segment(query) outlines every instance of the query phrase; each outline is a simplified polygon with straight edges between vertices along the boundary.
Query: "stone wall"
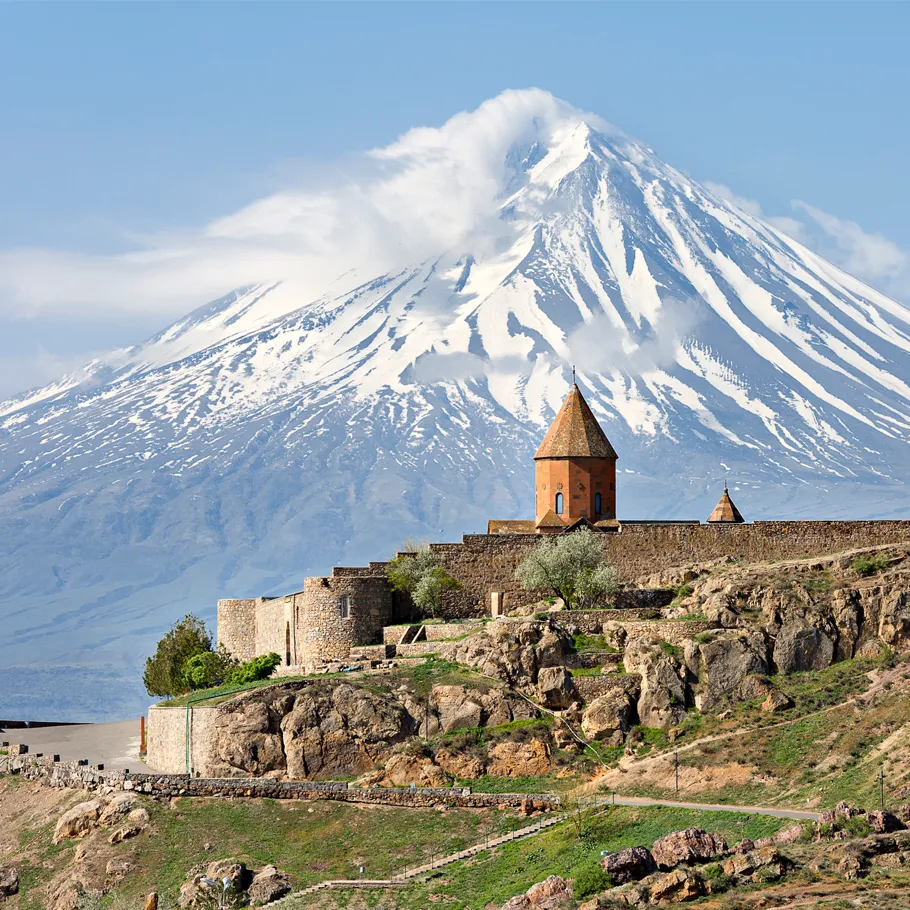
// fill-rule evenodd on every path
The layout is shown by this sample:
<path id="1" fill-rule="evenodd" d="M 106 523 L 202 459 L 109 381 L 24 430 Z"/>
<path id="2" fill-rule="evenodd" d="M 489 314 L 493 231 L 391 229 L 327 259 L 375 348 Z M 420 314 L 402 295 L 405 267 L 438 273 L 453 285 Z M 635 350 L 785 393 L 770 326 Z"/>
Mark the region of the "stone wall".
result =
<path id="1" fill-rule="evenodd" d="M 569 610 L 556 611 L 552 614 L 554 621 L 562 626 L 573 626 L 581 632 L 588 634 L 601 634 L 605 622 L 611 621 L 630 622 L 660 619 L 663 612 L 657 608 L 638 609 Z"/>
<path id="2" fill-rule="evenodd" d="M 705 562 L 730 556 L 749 562 L 780 560 L 829 555 L 848 550 L 880 545 L 910 542 L 910 521 L 768 521 L 734 525 L 711 525 L 694 523 L 622 523 L 619 533 L 604 533 L 601 537 L 607 559 L 618 569 L 622 578 L 629 581 L 673 567 Z M 460 543 L 430 545 L 447 571 L 462 583 L 462 587 L 445 593 L 443 615 L 447 618 L 489 615 L 491 592 L 501 592 L 506 612 L 536 601 L 540 595 L 524 591 L 514 577 L 515 569 L 522 558 L 540 539 L 534 534 L 465 535 Z"/>
<path id="3" fill-rule="evenodd" d="M 147 751 L 146 760 L 149 767 L 157 771 L 170 774 L 187 774 L 187 768 L 204 774 L 212 765 L 213 760 L 211 752 L 217 718 L 218 708 L 197 706 L 179 707 L 166 707 L 154 706 L 149 709 L 147 724 Z M 187 732 L 189 732 L 189 750 L 187 750 Z"/>
<path id="4" fill-rule="evenodd" d="M 239 660 L 246 661 L 256 656 L 255 628 L 256 599 L 222 599 L 217 602 L 217 641 L 222 644 Z"/>
<path id="5" fill-rule="evenodd" d="M 645 637 L 656 638 L 673 645 L 683 645 L 686 640 L 692 638 L 696 635 L 719 627 L 717 622 L 690 620 L 669 620 L 665 621 L 636 621 L 619 623 L 630 637 Z"/>
<path id="6" fill-rule="evenodd" d="M 268 778 L 242 779 L 212 779 L 181 774 L 157 774 L 102 770 L 72 762 L 54 762 L 50 759 L 14 758 L 0 755 L 0 774 L 19 774 L 29 780 L 56 787 L 89 790 L 105 787 L 165 797 L 187 796 L 192 797 L 265 798 L 307 800 L 328 800 L 418 808 L 452 807 L 475 808 L 493 808 L 501 806 L 530 810 L 551 811 L 559 808 L 560 801 L 557 796 L 541 794 L 500 793 L 494 794 L 474 793 L 468 788 L 354 788 L 343 782 L 280 781 Z"/>

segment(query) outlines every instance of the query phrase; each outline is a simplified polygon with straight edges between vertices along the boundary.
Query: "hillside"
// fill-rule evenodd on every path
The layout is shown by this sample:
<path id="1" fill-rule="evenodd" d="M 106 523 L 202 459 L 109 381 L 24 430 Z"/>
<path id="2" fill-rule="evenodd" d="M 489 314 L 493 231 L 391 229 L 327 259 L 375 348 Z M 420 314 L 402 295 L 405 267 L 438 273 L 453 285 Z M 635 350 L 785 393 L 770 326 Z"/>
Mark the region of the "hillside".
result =
<path id="1" fill-rule="evenodd" d="M 566 390 L 571 363 L 620 456 L 619 518 L 706 518 L 727 474 L 745 517 L 894 517 L 907 511 L 906 431 L 910 425 L 910 312 L 677 171 L 641 143 L 543 93 L 528 92 L 526 119 L 497 124 L 505 138 L 488 146 L 482 127 L 499 109 L 494 101 L 458 121 L 461 142 L 486 157 L 483 213 L 456 242 L 384 272 L 365 272 L 360 262 L 314 300 L 289 279 L 232 291 L 133 348 L 113 353 L 59 382 L 0 404 L 0 593 L 4 638 L 0 645 L 0 715 L 98 718 L 138 713 L 145 705 L 135 669 L 165 627 L 189 609 L 211 618 L 216 597 L 276 593 L 336 564 L 383 558 L 408 534 L 443 541 L 484 528 L 487 519 L 532 514 L 531 454 Z M 432 152 L 384 150 L 392 176 L 378 190 L 394 193 L 397 168 L 434 168 Z M 445 143 L 449 126 L 424 134 Z"/>

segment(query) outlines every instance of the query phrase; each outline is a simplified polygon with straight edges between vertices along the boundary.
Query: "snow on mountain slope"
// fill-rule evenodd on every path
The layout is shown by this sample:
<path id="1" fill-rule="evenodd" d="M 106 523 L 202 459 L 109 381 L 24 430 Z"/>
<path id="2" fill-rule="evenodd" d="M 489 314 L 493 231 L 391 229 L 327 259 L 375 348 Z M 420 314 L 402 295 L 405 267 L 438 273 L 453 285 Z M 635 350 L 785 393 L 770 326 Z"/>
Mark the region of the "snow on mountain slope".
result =
<path id="1" fill-rule="evenodd" d="M 191 609 L 212 618 L 216 597 L 280 592 L 335 564 L 384 557 L 408 534 L 445 540 L 483 529 L 487 518 L 525 517 L 533 513 L 532 453 L 566 391 L 571 366 L 620 455 L 619 517 L 706 517 L 728 474 L 739 506 L 750 517 L 906 516 L 910 405 L 910 312 L 674 170 L 639 143 L 567 113 L 544 130 L 531 120 L 508 149 L 490 207 L 496 214 L 457 247 L 365 279 L 350 271 L 314 301 L 288 279 L 236 290 L 139 345 L 92 364 L 80 375 L 0 405 L 0 609 L 3 619 L 0 664 L 21 669 L 0 675 L 0 714 L 114 716 L 136 710 L 144 701 L 138 682 L 140 659 L 175 618 Z M 79 679 L 64 701 L 54 680 Z"/>

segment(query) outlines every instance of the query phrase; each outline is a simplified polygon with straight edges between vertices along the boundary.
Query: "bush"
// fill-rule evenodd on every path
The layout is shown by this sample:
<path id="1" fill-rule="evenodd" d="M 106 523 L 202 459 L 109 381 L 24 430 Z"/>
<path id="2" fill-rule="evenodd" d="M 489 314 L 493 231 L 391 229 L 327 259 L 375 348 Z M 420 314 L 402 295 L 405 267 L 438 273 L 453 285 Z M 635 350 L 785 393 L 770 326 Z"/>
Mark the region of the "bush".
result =
<path id="1" fill-rule="evenodd" d="M 461 587 L 461 583 L 446 572 L 438 563 L 428 544 L 414 544 L 409 541 L 405 545 L 410 551 L 391 560 L 387 569 L 387 573 L 390 585 L 394 591 L 401 591 L 410 594 L 416 606 L 434 617 L 438 615 L 442 602 L 442 596 L 445 591 Z"/>
<path id="2" fill-rule="evenodd" d="M 598 863 L 593 862 L 582 867 L 574 877 L 572 885 L 573 896 L 577 899 L 581 899 L 609 889 L 612 885 L 611 878 Z"/>
<path id="3" fill-rule="evenodd" d="M 186 661 L 183 668 L 184 687 L 191 690 L 209 688 L 220 685 L 231 676 L 238 666 L 238 662 L 232 657 L 223 645 L 219 645 L 218 650 L 202 652 L 193 656 Z"/>
<path id="4" fill-rule="evenodd" d="M 527 591 L 549 591 L 562 600 L 567 609 L 585 609 L 593 607 L 618 590 L 619 578 L 617 570 L 606 562 L 600 536 L 589 529 L 583 528 L 572 533 L 550 537 L 544 536 L 524 558 L 516 569 L 515 576 Z"/>
<path id="5" fill-rule="evenodd" d="M 233 685 L 244 685 L 269 678 L 281 663 L 281 657 L 273 652 L 266 655 L 260 655 L 240 665 L 231 675 L 229 681 Z"/>
<path id="6" fill-rule="evenodd" d="M 874 553 L 860 556 L 853 560 L 852 565 L 852 569 L 861 576 L 866 577 L 881 571 L 890 566 L 890 559 L 886 553 Z"/>
<path id="7" fill-rule="evenodd" d="M 143 680 L 146 690 L 150 696 L 176 696 L 186 691 L 187 687 L 184 675 L 184 667 L 188 661 L 196 655 L 212 651 L 212 641 L 204 623 L 192 614 L 188 614 L 173 627 L 158 644 L 154 656 L 147 658 Z"/>
<path id="8" fill-rule="evenodd" d="M 732 881 L 730 877 L 724 873 L 723 868 L 720 863 L 710 863 L 701 870 L 702 877 L 711 884 L 710 893 L 713 895 L 725 892 L 731 887 Z"/>

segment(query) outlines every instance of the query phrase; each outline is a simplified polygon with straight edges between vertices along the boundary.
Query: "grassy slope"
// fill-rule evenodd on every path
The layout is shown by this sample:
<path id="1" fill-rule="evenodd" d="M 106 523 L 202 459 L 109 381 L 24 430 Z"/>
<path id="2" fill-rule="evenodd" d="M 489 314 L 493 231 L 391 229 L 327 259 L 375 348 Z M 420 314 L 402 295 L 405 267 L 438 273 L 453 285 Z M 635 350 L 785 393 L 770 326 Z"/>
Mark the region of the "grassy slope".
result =
<path id="1" fill-rule="evenodd" d="M 425 910 L 428 906 L 442 910 L 483 910 L 489 903 L 498 906 L 549 875 L 572 876 L 578 869 L 600 859 L 602 849 L 612 851 L 639 844 L 648 845 L 667 832 L 691 826 L 702 827 L 722 834 L 732 843 L 744 837 L 756 838 L 773 833 L 786 823 L 774 818 L 727 813 L 714 813 L 661 807 L 641 808 L 616 807 L 594 821 L 585 837 L 579 840 L 570 824 L 561 825 L 528 840 L 515 842 L 446 868 L 439 877 L 392 892 L 333 892 L 317 901 L 310 895 L 290 904 L 296 910 L 315 908 L 397 907 L 401 910 Z"/>

